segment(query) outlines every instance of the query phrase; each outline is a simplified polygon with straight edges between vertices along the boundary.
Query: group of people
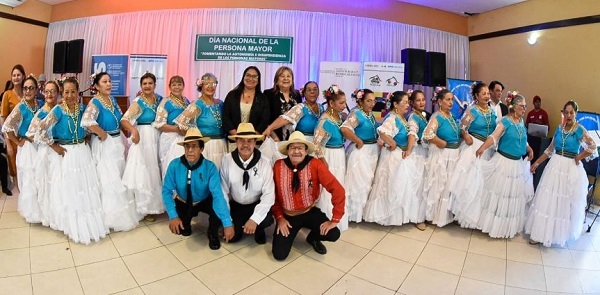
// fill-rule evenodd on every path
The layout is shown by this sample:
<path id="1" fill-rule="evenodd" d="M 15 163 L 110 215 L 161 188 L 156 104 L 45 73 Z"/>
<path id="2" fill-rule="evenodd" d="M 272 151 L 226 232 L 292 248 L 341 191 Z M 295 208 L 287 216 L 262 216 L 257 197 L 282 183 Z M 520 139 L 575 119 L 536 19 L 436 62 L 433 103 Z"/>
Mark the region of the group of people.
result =
<path id="1" fill-rule="evenodd" d="M 528 146 L 524 119 L 527 103 L 522 95 L 510 96 L 506 105 L 500 101 L 504 87 L 498 82 L 475 84 L 472 90 L 474 102 L 459 120 L 452 115 L 453 94 L 444 88 L 435 94 L 440 107 L 433 115 L 425 112 L 426 98 L 422 91 L 396 91 L 386 98 L 388 113 L 380 124 L 374 117 L 375 95 L 369 88 L 353 91 L 358 106 L 345 115 L 347 95 L 334 84 L 322 92 L 326 103 L 318 104 L 319 84 L 309 80 L 300 91 L 295 89 L 293 71 L 285 66 L 277 69 L 272 88 L 262 92 L 260 70 L 253 66 L 245 68 L 241 81 L 222 101 L 214 97 L 219 79 L 208 72 L 194 83 L 201 96 L 192 102 L 182 95 L 186 83 L 180 75 L 169 80 L 169 96 L 155 94 L 156 77 L 148 72 L 140 78 L 141 91 L 124 113 L 110 94 L 112 87 L 110 75 L 104 72 L 93 75 L 93 85 L 97 93 L 85 107 L 79 100 L 79 83 L 74 77 L 44 84 L 44 105 L 37 104 L 35 98 L 39 83 L 18 65 L 11 71 L 14 88 L 6 93 L 2 103 L 3 131 L 15 151 L 16 175 L 19 191 L 18 211 L 29 222 L 37 222 L 65 232 L 74 242 L 88 243 L 100 240 L 111 230 L 124 231 L 134 229 L 142 218 L 152 222 L 155 214 L 168 213 L 170 230 L 175 234 L 188 235 L 192 233 L 191 219 L 201 212 L 209 214 L 208 237 L 210 249 L 220 249 L 219 228 L 227 242 L 234 242 L 251 233 L 258 244 L 266 243 L 266 228 L 276 222 L 273 238 L 273 256 L 279 260 L 285 259 L 299 230 L 305 226 L 311 230 L 306 240 L 318 253 L 325 254 L 327 249 L 320 241 L 336 241 L 350 222 L 375 222 L 384 225 L 416 224 L 418 229 L 425 230 L 427 221 L 441 227 L 456 220 L 463 227 L 479 229 L 496 238 L 511 238 L 524 229 L 534 242 L 562 244 L 580 235 L 584 217 L 586 178 L 580 161 L 597 150 L 593 141 L 574 118 L 579 106 L 571 100 L 563 108 L 565 122 L 558 127 L 551 145 L 543 156 L 530 166 L 532 151 Z M 550 155 L 551 159 L 534 196 L 531 173 Z"/>

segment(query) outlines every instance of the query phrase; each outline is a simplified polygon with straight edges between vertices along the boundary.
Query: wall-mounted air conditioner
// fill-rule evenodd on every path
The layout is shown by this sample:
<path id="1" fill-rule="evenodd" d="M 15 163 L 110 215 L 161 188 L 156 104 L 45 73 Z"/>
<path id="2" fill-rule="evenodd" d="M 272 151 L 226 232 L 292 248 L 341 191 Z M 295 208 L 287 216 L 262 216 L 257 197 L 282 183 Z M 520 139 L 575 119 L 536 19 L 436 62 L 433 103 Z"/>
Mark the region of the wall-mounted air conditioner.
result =
<path id="1" fill-rule="evenodd" d="M 12 7 L 16 7 L 26 2 L 28 0 L 0 0 L 0 5 L 4 5 Z"/>

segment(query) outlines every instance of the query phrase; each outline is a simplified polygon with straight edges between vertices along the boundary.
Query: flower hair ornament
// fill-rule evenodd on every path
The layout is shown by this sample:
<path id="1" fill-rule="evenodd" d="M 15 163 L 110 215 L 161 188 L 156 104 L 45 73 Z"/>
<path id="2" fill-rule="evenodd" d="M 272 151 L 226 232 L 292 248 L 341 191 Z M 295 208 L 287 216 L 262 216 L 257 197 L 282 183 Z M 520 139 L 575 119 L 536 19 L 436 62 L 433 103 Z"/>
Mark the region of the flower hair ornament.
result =
<path id="1" fill-rule="evenodd" d="M 325 97 L 329 99 L 330 98 L 335 94 L 338 94 L 340 90 L 339 86 L 335 84 L 332 84 L 328 89 L 323 91 L 324 98 Z"/>
<path id="2" fill-rule="evenodd" d="M 508 108 L 512 107 L 512 103 L 513 99 L 520 93 L 517 91 L 508 91 L 507 94 L 507 98 L 506 96 L 505 103 L 510 107 Z"/>
<path id="3" fill-rule="evenodd" d="M 411 94 L 415 91 L 413 89 L 409 89 L 406 91 L 406 95 L 407 94 L 409 98 L 413 95 Z"/>
<path id="4" fill-rule="evenodd" d="M 446 89 L 446 87 L 438 86 L 436 87 L 435 88 L 432 100 L 433 102 L 437 102 L 437 96 L 441 91 Z"/>
<path id="5" fill-rule="evenodd" d="M 392 92 L 388 92 L 384 98 L 383 96 L 383 101 L 385 104 L 385 109 L 388 110 L 391 108 L 391 102 L 393 95 L 393 93 Z"/>
<path id="6" fill-rule="evenodd" d="M 360 89 L 357 89 L 353 92 L 352 97 L 355 98 L 355 99 L 358 104 L 358 101 L 364 97 L 364 90 Z"/>

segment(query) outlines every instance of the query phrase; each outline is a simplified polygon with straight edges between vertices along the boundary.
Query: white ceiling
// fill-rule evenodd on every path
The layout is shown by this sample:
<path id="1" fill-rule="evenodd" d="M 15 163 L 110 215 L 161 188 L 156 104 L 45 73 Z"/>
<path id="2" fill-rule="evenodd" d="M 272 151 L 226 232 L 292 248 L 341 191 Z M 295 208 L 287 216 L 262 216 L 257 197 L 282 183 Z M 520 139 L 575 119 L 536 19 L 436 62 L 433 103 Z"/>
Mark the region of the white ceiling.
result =
<path id="1" fill-rule="evenodd" d="M 398 1 L 429 7 L 454 13 L 462 15 L 465 15 L 464 12 L 473 13 L 482 13 L 507 6 L 525 1 L 527 0 L 396 0 Z"/>
<path id="2" fill-rule="evenodd" d="M 66 2 L 75 1 L 73 0 L 38 0 L 40 1 L 47 4 L 52 5 L 58 4 Z"/>

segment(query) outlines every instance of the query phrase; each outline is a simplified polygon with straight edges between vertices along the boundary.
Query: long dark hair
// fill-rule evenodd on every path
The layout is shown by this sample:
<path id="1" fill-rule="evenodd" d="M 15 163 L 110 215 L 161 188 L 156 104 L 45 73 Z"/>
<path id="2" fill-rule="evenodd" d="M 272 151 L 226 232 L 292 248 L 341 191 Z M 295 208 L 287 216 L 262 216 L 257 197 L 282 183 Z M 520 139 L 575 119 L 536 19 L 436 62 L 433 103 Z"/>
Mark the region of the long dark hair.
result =
<path id="1" fill-rule="evenodd" d="M 11 78 L 12 76 L 12 72 L 14 72 L 14 70 L 18 70 L 22 75 L 22 78 L 21 85 L 19 86 L 23 87 L 25 82 L 26 76 L 24 68 L 21 64 L 18 64 L 14 66 L 11 71 Z M 36 86 L 37 84 L 37 79 L 36 81 Z M 14 84 L 13 87 L 15 86 Z"/>
<path id="2" fill-rule="evenodd" d="M 237 98 L 241 97 L 244 87 L 244 78 L 248 71 L 251 69 L 255 70 L 258 74 L 258 82 L 255 89 L 255 97 L 259 96 L 262 92 L 261 87 L 261 73 L 259 69 L 255 66 L 248 66 L 244 71 L 241 80 L 235 88 L 231 91 L 235 96 Z"/>

